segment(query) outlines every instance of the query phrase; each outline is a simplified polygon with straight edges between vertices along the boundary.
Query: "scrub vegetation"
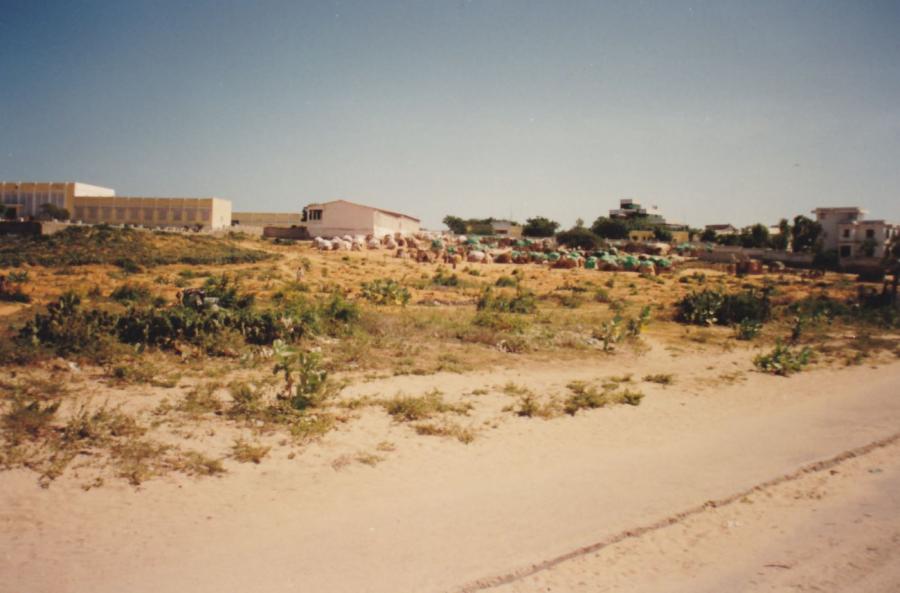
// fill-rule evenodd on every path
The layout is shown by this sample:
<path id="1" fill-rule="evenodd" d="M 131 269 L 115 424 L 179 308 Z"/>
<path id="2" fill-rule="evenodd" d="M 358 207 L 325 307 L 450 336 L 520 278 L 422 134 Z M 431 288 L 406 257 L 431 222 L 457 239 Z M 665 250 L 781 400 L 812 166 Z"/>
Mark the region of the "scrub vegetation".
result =
<path id="1" fill-rule="evenodd" d="M 223 237 L 102 227 L 76 227 L 44 239 L 4 238 L 0 244 L 0 353 L 3 369 L 0 382 L 0 468 L 29 469 L 45 487 L 64 475 L 77 475 L 87 489 L 118 479 L 135 485 L 164 474 L 213 476 L 294 458 L 338 429 L 349 430 L 362 415 L 379 420 L 392 435 L 437 436 L 431 447 L 473 443 L 504 423 L 541 419 L 554 423 L 609 413 L 613 406 L 633 406 L 698 381 L 678 368 L 679 356 L 699 352 L 710 359 L 710 382 L 754 372 L 786 375 L 826 365 L 877 364 L 900 356 L 900 315 L 879 299 L 878 287 L 832 273 L 813 279 L 794 272 L 737 277 L 713 266 L 693 264 L 658 275 L 576 268 L 554 269 L 548 264 L 422 264 L 376 252 L 319 253 L 303 243 L 284 244 L 246 237 Z M 473 382 L 462 394 L 444 388 L 445 377 L 482 371 L 559 367 L 589 371 L 595 366 L 638 357 L 649 351 L 669 353 L 671 365 L 603 379 L 567 380 L 539 387 L 524 377 L 492 386 Z M 346 453 L 351 468 L 377 464 L 392 454 L 394 447 L 367 452 Z M 723 369 L 714 366 L 721 355 L 744 364 Z M 380 433 L 369 449 L 389 437 Z"/>

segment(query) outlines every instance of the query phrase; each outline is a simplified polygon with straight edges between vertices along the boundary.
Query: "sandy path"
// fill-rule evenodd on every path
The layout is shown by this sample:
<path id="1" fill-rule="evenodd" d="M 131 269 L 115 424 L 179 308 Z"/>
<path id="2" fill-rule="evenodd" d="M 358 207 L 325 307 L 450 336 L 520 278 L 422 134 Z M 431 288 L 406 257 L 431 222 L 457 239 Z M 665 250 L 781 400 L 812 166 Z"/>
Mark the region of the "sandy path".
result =
<path id="1" fill-rule="evenodd" d="M 481 589 L 495 593 L 522 593 L 578 591 L 680 592 L 761 591 L 838 591 L 849 593 L 900 591 L 900 439 L 832 466 L 759 490 L 728 505 L 704 510 L 662 528 L 627 538 L 593 552 L 583 553 L 525 576 L 509 575 L 505 584 Z"/>
<path id="2" fill-rule="evenodd" d="M 353 466 L 338 472 L 296 460 L 277 459 L 258 467 L 240 467 L 224 479 L 193 482 L 158 480 L 136 493 L 126 487 L 110 486 L 88 492 L 62 484 L 37 492 L 32 475 L 23 472 L 1 475 L 0 591 L 178 592 L 230 591 L 403 592 L 451 591 L 482 578 L 509 573 L 716 498 L 723 498 L 807 464 L 896 433 L 900 427 L 900 363 L 873 371 L 867 368 L 807 373 L 788 380 L 754 374 L 747 383 L 697 395 L 675 389 L 654 393 L 639 408 L 622 407 L 551 421 L 523 420 L 502 426 L 467 447 L 439 439 L 409 439 L 388 461 L 376 467 Z M 471 376 L 442 377 L 444 390 L 472 388 Z M 689 535 L 671 540 L 659 534 L 663 547 L 688 548 Z M 875 499 L 872 505 L 896 513 L 896 498 Z M 848 496 L 866 496 L 848 483 Z M 896 473 L 884 472 L 884 479 L 896 479 Z"/>

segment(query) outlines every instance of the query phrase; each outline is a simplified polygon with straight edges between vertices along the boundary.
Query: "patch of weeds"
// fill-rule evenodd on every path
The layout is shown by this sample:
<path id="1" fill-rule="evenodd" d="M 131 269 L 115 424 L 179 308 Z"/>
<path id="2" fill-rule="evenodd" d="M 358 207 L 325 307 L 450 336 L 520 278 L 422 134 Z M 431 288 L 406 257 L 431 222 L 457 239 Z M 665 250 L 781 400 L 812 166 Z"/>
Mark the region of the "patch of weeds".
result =
<path id="1" fill-rule="evenodd" d="M 618 401 L 626 405 L 636 406 L 640 405 L 641 402 L 645 395 L 641 392 L 632 390 L 626 390 L 617 395 Z"/>
<path id="2" fill-rule="evenodd" d="M 564 403 L 563 409 L 567 414 L 574 415 L 580 410 L 600 408 L 615 404 L 623 404 L 635 406 L 639 405 L 644 396 L 641 392 L 629 389 L 619 390 L 620 385 L 630 381 L 630 374 L 627 379 L 617 378 L 605 383 L 600 390 L 585 381 L 573 381 L 566 386 L 571 393 Z"/>
<path id="3" fill-rule="evenodd" d="M 507 382 L 502 388 L 502 392 L 507 395 L 512 396 L 523 396 L 531 393 L 531 391 L 526 387 L 517 384 L 513 382 Z"/>
<path id="4" fill-rule="evenodd" d="M 567 414 L 572 415 L 576 414 L 580 409 L 594 409 L 603 407 L 610 403 L 609 390 L 600 390 L 584 381 L 572 381 L 566 386 L 571 393 L 564 403 L 564 410 Z"/>
<path id="5" fill-rule="evenodd" d="M 133 360 L 113 365 L 109 368 L 108 373 L 115 381 L 124 384 L 148 384 L 158 387 L 171 388 L 176 386 L 179 379 L 179 374 L 167 374 L 162 372 L 159 367 L 147 361 Z"/>
<path id="6" fill-rule="evenodd" d="M 788 376 L 793 373 L 802 371 L 804 366 L 808 365 L 812 357 L 812 351 L 808 346 L 798 350 L 785 345 L 778 339 L 775 347 L 771 352 L 757 356 L 754 360 L 754 365 L 763 372 L 784 376 Z"/>
<path id="7" fill-rule="evenodd" d="M 472 405 L 467 403 L 453 404 L 448 403 L 443 400 L 442 394 L 439 390 L 435 389 L 421 396 L 411 396 L 397 395 L 392 399 L 381 402 L 386 412 L 399 422 L 416 421 L 430 418 L 436 414 L 448 412 L 465 415 L 471 410 Z"/>
<path id="8" fill-rule="evenodd" d="M 43 404 L 38 400 L 28 401 L 19 400 L 13 402 L 10 409 L 4 412 L 1 420 L 6 438 L 15 446 L 27 439 L 37 439 L 46 435 L 51 429 L 51 425 L 60 406 L 60 401 Z"/>
<path id="9" fill-rule="evenodd" d="M 673 384 L 673 374 L 664 374 L 649 374 L 644 376 L 642 381 L 654 383 L 666 386 Z"/>
<path id="10" fill-rule="evenodd" d="M 541 402 L 537 396 L 532 393 L 527 393 L 520 396 L 516 405 L 512 410 L 517 415 L 523 417 L 538 417 L 547 419 L 554 417 L 558 414 L 558 407 L 554 401 L 546 402 Z"/>
<path id="11" fill-rule="evenodd" d="M 215 394 L 216 390 L 221 386 L 217 383 L 206 383 L 195 387 L 188 392 L 185 396 L 174 408 L 178 411 L 194 418 L 207 414 L 213 414 L 221 412 L 224 408 L 224 404 Z"/>
<path id="12" fill-rule="evenodd" d="M 246 463 L 251 462 L 258 465 L 266 456 L 272 448 L 258 443 L 253 444 L 242 439 L 238 439 L 233 443 L 231 456 L 237 461 L 241 463 Z"/>
<path id="13" fill-rule="evenodd" d="M 574 292 L 570 294 L 557 295 L 557 299 L 560 305 L 567 308 L 573 309 L 581 307 L 584 303 L 584 299 L 578 294 Z"/>
<path id="14" fill-rule="evenodd" d="M 386 459 L 382 456 L 372 453 L 360 452 L 355 457 L 355 461 L 364 465 L 368 466 L 373 467 Z"/>
<path id="15" fill-rule="evenodd" d="M 454 438 L 462 443 L 467 444 L 471 443 L 475 438 L 475 432 L 471 429 L 455 423 L 444 422 L 446 423 L 423 423 L 415 424 L 414 428 L 417 434 L 428 436 L 442 436 Z"/>

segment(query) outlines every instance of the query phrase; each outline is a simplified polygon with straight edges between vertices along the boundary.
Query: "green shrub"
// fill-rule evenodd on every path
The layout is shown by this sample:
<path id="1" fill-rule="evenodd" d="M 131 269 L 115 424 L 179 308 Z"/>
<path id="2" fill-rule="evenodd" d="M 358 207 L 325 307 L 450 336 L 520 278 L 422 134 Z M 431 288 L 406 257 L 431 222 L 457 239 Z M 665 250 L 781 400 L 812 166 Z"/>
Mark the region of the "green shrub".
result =
<path id="1" fill-rule="evenodd" d="M 787 376 L 795 372 L 799 372 L 810 362 L 812 355 L 812 351 L 809 347 L 805 347 L 799 350 L 786 346 L 779 340 L 778 340 L 774 349 L 770 352 L 766 354 L 757 356 L 754 360 L 754 365 L 762 371 L 783 376 Z"/>
<path id="2" fill-rule="evenodd" d="M 496 281 L 494 285 L 497 287 L 516 287 L 518 284 L 518 278 L 511 276 L 500 276 Z"/>
<path id="3" fill-rule="evenodd" d="M 23 292 L 21 285 L 28 280 L 28 271 L 19 273 L 11 272 L 6 275 L 0 275 L 0 301 L 27 303 L 31 301 L 30 296 Z"/>
<path id="4" fill-rule="evenodd" d="M 127 283 L 119 286 L 110 293 L 110 299 L 123 303 L 144 303 L 150 301 L 152 297 L 152 293 L 147 286 L 140 284 L 135 284 Z"/>
<path id="5" fill-rule="evenodd" d="M 174 349 L 179 342 L 191 344 L 210 354 L 234 354 L 233 349 L 245 343 L 267 345 L 278 339 L 293 342 L 305 336 L 323 333 L 338 335 L 347 333 L 360 317 L 357 306 L 336 293 L 326 300 L 316 303 L 298 301 L 283 309 L 257 310 L 240 294 L 225 297 L 241 308 L 210 307 L 194 302 L 190 305 L 179 303 L 166 307 L 130 307 L 123 313 L 118 314 L 100 309 L 82 309 L 80 297 L 73 293 L 64 294 L 59 301 L 49 304 L 46 313 L 38 313 L 19 330 L 18 341 L 19 345 L 49 349 L 61 356 L 79 355 L 101 362 L 108 361 L 115 352 L 113 345 L 118 343 Z"/>
<path id="6" fill-rule="evenodd" d="M 452 287 L 458 287 L 461 283 L 459 278 L 455 273 L 448 275 L 446 269 L 442 267 L 439 267 L 431 280 L 432 284 L 439 286 Z"/>
<path id="7" fill-rule="evenodd" d="M 392 279 L 377 279 L 370 282 L 366 282 L 362 283 L 362 287 L 361 296 L 367 300 L 377 305 L 406 305 L 409 301 L 411 297 L 409 290 Z"/>
<path id="8" fill-rule="evenodd" d="M 253 294 L 240 292 L 239 282 L 236 277 L 226 274 L 222 274 L 208 277 L 204 282 L 203 287 L 204 294 L 206 298 L 216 298 L 218 306 L 230 309 L 248 309 L 254 304 L 255 298 Z"/>
<path id="9" fill-rule="evenodd" d="M 747 318 L 745 318 L 738 323 L 735 327 L 736 337 L 739 340 L 743 340 L 748 341 L 753 339 L 758 335 L 762 328 L 762 324 L 758 321 Z"/>
<path id="10" fill-rule="evenodd" d="M 273 368 L 273 374 L 281 374 L 285 382 L 283 398 L 289 401 L 293 408 L 300 411 L 321 405 L 326 398 L 332 394 L 327 379 L 327 373 L 322 366 L 321 355 L 316 352 L 298 351 L 288 346 L 280 340 L 276 340 L 273 344 L 273 352 L 277 362 Z"/>
<path id="11" fill-rule="evenodd" d="M 494 293 L 491 287 L 485 287 L 477 303 L 477 310 L 481 311 L 485 310 L 490 311 L 527 314 L 532 313 L 536 310 L 536 300 L 534 294 L 529 291 L 519 287 L 516 291 L 515 295 L 509 296 L 502 294 L 498 295 Z"/>
<path id="12" fill-rule="evenodd" d="M 732 325 L 747 319 L 761 323 L 769 320 L 771 316 L 771 303 L 767 288 L 761 291 L 751 288 L 739 293 L 725 294 L 718 290 L 708 289 L 688 294 L 677 303 L 677 319 L 682 322 L 698 325 Z"/>
<path id="13" fill-rule="evenodd" d="M 141 266 L 133 260 L 129 258 L 122 258 L 112 262 L 117 266 L 121 268 L 124 273 L 129 274 L 136 274 L 142 272 L 143 270 L 142 266 Z"/>

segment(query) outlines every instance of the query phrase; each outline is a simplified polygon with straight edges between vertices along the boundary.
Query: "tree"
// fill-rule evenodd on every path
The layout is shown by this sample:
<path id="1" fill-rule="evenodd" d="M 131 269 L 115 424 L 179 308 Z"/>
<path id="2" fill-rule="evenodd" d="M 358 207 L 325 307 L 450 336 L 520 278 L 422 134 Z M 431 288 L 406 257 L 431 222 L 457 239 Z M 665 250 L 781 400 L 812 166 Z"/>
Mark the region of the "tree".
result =
<path id="1" fill-rule="evenodd" d="M 523 228 L 523 235 L 530 237 L 552 237 L 556 232 L 559 227 L 559 223 L 548 219 L 544 217 L 534 217 L 526 220 L 526 224 Z"/>
<path id="2" fill-rule="evenodd" d="M 40 206 L 40 213 L 38 217 L 45 220 L 67 220 L 70 218 L 70 214 L 68 210 L 51 203 L 45 203 Z"/>
<path id="3" fill-rule="evenodd" d="M 464 235 L 467 231 L 467 226 L 465 221 L 459 217 L 448 215 L 443 218 L 443 224 L 447 226 L 450 231 L 458 235 Z"/>
<path id="4" fill-rule="evenodd" d="M 900 235 L 895 234 L 884 246 L 884 253 L 882 263 L 886 275 L 891 275 L 892 279 L 889 286 L 886 277 L 883 292 L 889 303 L 896 305 L 898 301 L 898 284 L 900 284 Z"/>
<path id="5" fill-rule="evenodd" d="M 786 250 L 789 244 L 791 233 L 791 226 L 788 220 L 783 217 L 779 222 L 778 226 L 779 228 L 779 234 L 772 236 L 770 241 L 773 248 L 780 250 Z"/>
<path id="6" fill-rule="evenodd" d="M 620 220 L 616 219 L 612 219 L 601 216 L 596 219 L 592 225 L 591 230 L 596 236 L 607 239 L 624 239 L 628 237 L 629 228 L 627 224 Z"/>
<path id="7" fill-rule="evenodd" d="M 666 242 L 672 242 L 673 238 L 672 232 L 665 228 L 661 226 L 657 226 L 653 228 L 654 237 L 657 241 Z"/>
<path id="8" fill-rule="evenodd" d="M 701 241 L 706 242 L 716 242 L 716 234 L 714 230 L 710 228 L 711 229 L 705 229 L 702 233 L 700 237 Z"/>
<path id="9" fill-rule="evenodd" d="M 582 226 L 580 227 L 576 225 L 569 230 L 561 232 L 556 235 L 557 242 L 570 248 L 578 248 L 586 250 L 592 250 L 596 248 L 598 243 L 598 239 L 596 235 Z"/>
<path id="10" fill-rule="evenodd" d="M 820 224 L 802 215 L 799 215 L 794 218 L 792 232 L 792 250 L 795 252 L 804 252 L 818 250 L 821 248 L 819 241 L 823 230 Z"/>
<path id="11" fill-rule="evenodd" d="M 741 244 L 743 247 L 754 248 L 758 248 L 767 247 L 769 240 L 769 233 L 768 228 L 764 225 L 757 223 L 748 228 L 743 229 L 741 233 Z"/>
<path id="12" fill-rule="evenodd" d="M 741 236 L 736 234 L 725 234 L 723 235 L 719 235 L 716 239 L 717 243 L 724 246 L 739 246 L 741 243 Z"/>

